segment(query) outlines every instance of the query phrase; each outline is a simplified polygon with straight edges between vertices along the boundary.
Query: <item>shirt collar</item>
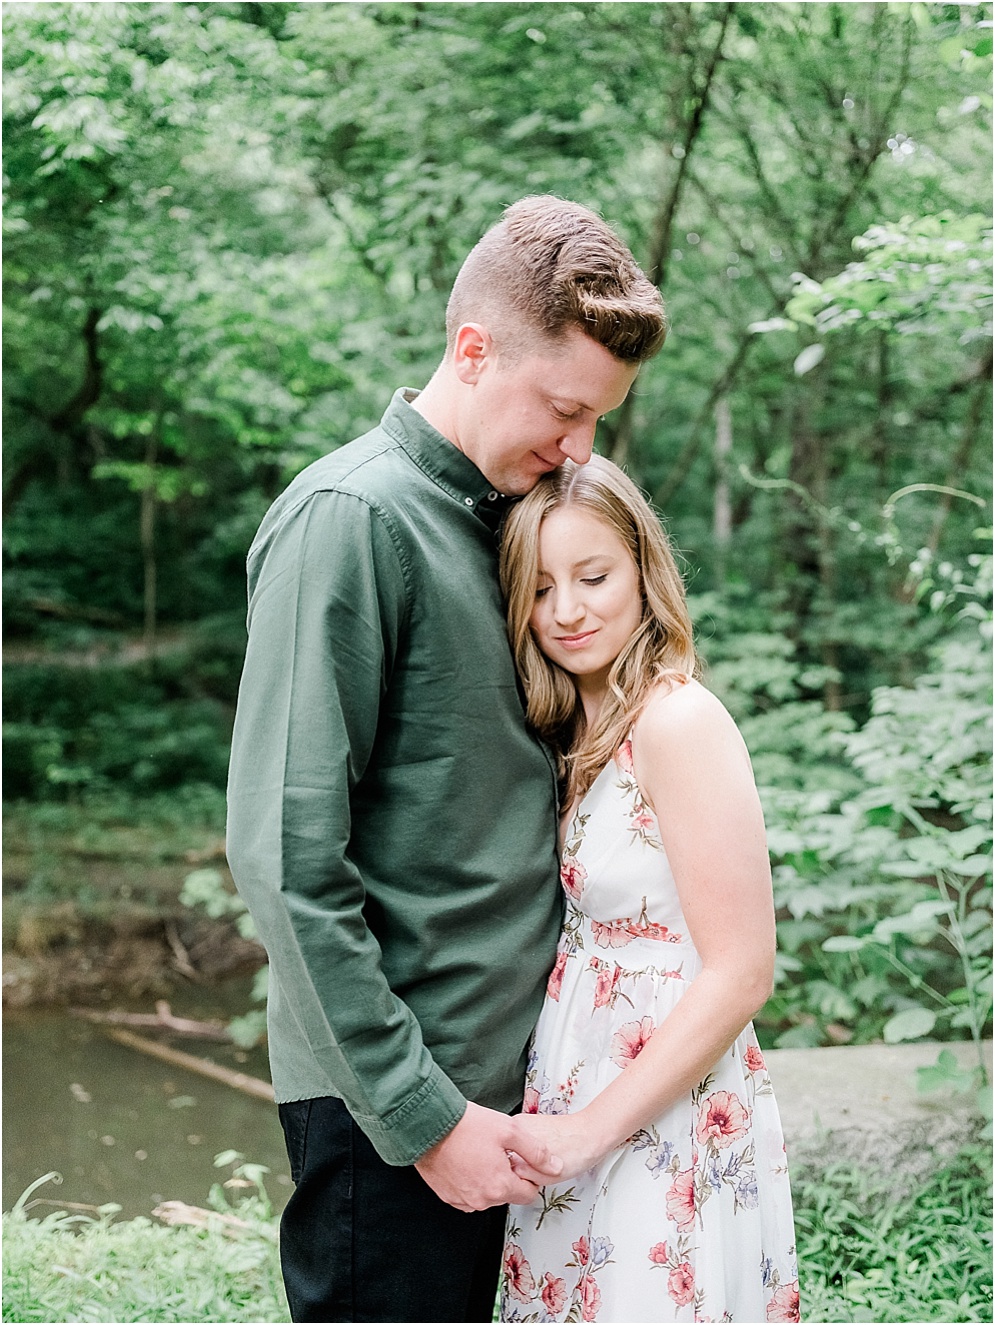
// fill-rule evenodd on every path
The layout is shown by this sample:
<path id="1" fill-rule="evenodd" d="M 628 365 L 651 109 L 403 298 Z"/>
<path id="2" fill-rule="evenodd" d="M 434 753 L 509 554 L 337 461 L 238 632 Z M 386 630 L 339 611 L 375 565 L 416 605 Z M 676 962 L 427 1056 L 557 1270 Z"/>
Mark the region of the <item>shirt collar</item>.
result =
<path id="1" fill-rule="evenodd" d="M 473 512 L 490 528 L 495 531 L 513 499 L 498 493 L 479 470 L 458 447 L 431 425 L 411 404 L 419 392 L 409 388 L 399 388 L 394 394 L 381 422 L 381 427 L 401 445 L 423 472 L 465 509 Z"/>

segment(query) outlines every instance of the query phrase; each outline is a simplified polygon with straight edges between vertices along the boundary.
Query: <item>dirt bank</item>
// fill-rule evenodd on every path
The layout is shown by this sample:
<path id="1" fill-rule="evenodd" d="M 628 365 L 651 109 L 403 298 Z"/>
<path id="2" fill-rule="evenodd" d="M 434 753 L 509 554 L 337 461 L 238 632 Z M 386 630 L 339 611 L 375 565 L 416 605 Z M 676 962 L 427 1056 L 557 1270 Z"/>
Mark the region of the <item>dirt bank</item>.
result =
<path id="1" fill-rule="evenodd" d="M 75 902 L 64 901 L 47 905 L 27 903 L 9 895 L 4 901 L 3 1005 L 12 1008 L 47 1005 L 99 1006 L 113 1000 L 167 997 L 178 987 L 200 982 L 209 983 L 258 969 L 266 959 L 260 946 L 241 937 L 232 921 L 211 919 L 178 905 L 164 909 L 121 903 L 83 913 Z"/>

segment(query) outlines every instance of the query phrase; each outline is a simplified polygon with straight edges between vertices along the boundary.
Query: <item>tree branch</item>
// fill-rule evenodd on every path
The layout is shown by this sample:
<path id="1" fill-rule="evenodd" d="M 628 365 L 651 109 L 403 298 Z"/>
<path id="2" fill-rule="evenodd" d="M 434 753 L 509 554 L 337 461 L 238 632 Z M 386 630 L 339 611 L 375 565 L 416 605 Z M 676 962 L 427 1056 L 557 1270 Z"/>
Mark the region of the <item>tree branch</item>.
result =
<path id="1" fill-rule="evenodd" d="M 705 427 L 710 421 L 717 401 L 729 391 L 747 357 L 750 348 L 755 338 L 753 333 L 746 332 L 741 338 L 733 356 L 720 376 L 713 384 L 708 396 L 695 418 L 683 447 L 665 480 L 659 486 L 653 496 L 654 505 L 665 509 L 682 484 L 700 449 Z"/>
<path id="2" fill-rule="evenodd" d="M 700 85 L 694 89 L 693 73 L 690 80 L 695 100 L 694 110 L 685 127 L 682 144 L 682 154 L 669 191 L 662 203 L 657 215 L 650 244 L 646 275 L 661 290 L 666 280 L 671 251 L 674 219 L 680 202 L 693 148 L 700 135 L 727 30 L 734 8 L 733 3 L 726 3 L 721 17 L 719 33 L 711 53 Z M 610 443 L 610 457 L 618 464 L 624 463 L 628 456 L 633 430 L 634 397 L 631 390 L 620 408 Z"/>
<path id="3" fill-rule="evenodd" d="M 48 418 L 49 425 L 58 432 L 68 432 L 81 422 L 86 412 L 100 397 L 103 378 L 103 366 L 99 353 L 99 335 L 97 329 L 103 311 L 92 306 L 88 309 L 82 332 L 85 354 L 85 363 L 83 377 L 78 390 L 57 413 Z"/>

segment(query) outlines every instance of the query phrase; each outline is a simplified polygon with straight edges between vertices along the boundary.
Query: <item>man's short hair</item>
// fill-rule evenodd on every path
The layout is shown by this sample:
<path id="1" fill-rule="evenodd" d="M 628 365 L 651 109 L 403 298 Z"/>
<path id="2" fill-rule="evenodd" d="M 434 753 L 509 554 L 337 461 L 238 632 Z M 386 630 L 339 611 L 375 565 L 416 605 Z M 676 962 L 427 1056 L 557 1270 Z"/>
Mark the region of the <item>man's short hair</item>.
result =
<path id="1" fill-rule="evenodd" d="M 558 341 L 573 327 L 585 333 L 624 363 L 636 364 L 652 357 L 663 344 L 668 328 L 661 294 L 636 263 L 627 246 L 599 216 L 580 204 L 545 195 L 525 197 L 507 208 L 500 222 L 490 229 L 467 256 L 456 279 L 447 308 L 447 352 L 451 353 L 459 326 L 476 320 L 488 326 L 499 354 L 516 357 L 539 337 Z"/>

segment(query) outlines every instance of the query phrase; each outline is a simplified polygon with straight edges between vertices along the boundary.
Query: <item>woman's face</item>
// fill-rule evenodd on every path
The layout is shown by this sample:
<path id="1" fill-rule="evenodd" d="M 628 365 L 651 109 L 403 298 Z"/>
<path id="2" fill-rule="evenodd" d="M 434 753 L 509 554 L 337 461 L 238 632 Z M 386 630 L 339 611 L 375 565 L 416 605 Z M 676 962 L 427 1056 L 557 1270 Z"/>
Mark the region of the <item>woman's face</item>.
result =
<path id="1" fill-rule="evenodd" d="M 566 671 L 592 685 L 606 685 L 611 666 L 642 620 L 642 600 L 639 573 L 628 548 L 608 524 L 582 508 L 566 506 L 552 511 L 541 524 L 539 539 L 539 573 L 535 604 L 529 622 L 542 653 Z"/>

